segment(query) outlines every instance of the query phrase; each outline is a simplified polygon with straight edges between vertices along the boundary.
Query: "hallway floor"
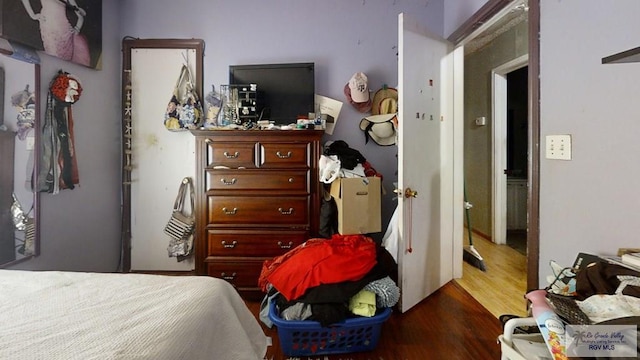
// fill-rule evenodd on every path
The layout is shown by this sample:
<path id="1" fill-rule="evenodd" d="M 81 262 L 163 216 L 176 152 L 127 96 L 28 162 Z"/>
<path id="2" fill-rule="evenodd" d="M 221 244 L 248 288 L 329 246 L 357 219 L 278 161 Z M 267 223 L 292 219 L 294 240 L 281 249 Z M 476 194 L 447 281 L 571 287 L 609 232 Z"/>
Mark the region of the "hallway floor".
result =
<path id="1" fill-rule="evenodd" d="M 520 253 L 526 256 L 527 238 L 527 230 L 507 230 L 507 236 L 506 241 L 508 246 L 512 247 Z"/>
<path id="2" fill-rule="evenodd" d="M 463 278 L 454 280 L 459 284 L 494 315 L 498 317 L 503 314 L 512 314 L 522 316 L 526 316 L 526 301 L 524 297 L 526 290 L 526 256 L 509 246 L 505 245 L 497 245 L 490 241 L 474 234 L 474 246 L 483 258 L 487 269 L 486 273 L 464 261 L 463 268 Z M 469 243 L 465 231 L 465 244 Z"/>

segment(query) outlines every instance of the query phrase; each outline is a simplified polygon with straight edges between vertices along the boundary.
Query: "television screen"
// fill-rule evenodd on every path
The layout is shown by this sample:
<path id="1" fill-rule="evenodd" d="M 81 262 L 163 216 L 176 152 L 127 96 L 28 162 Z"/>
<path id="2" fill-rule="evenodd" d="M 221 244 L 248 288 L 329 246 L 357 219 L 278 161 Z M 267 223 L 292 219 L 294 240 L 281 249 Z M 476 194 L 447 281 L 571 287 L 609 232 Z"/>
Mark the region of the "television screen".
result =
<path id="1" fill-rule="evenodd" d="M 257 84 L 257 99 L 256 110 L 259 120 L 269 120 L 277 124 L 293 124 L 301 115 L 305 118 L 314 111 L 315 82 L 314 71 L 314 63 L 288 63 L 280 64 L 229 65 L 229 85 Z"/>

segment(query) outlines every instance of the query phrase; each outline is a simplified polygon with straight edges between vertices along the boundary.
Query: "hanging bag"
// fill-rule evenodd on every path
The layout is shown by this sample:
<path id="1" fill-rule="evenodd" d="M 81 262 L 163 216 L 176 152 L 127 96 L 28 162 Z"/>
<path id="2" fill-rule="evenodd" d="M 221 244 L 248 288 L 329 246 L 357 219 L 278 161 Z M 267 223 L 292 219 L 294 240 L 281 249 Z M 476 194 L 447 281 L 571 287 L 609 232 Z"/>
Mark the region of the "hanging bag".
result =
<path id="1" fill-rule="evenodd" d="M 17 198 L 15 193 L 12 194 L 11 214 L 15 229 L 19 231 L 24 231 L 27 225 L 29 217 L 24 211 L 20 203 Z"/>
<path id="2" fill-rule="evenodd" d="M 178 194 L 175 201 L 172 214 L 167 224 L 164 229 L 164 233 L 171 238 L 168 250 L 170 257 L 185 256 L 189 254 L 192 248 L 191 243 L 192 239 L 191 235 L 193 234 L 195 226 L 194 205 L 194 190 L 192 182 L 190 178 L 186 177 L 182 181 L 179 188 Z M 185 214 L 184 205 L 187 195 L 187 190 L 189 194 L 191 208 L 189 215 Z"/>
<path id="3" fill-rule="evenodd" d="M 15 229 L 18 231 L 24 231 L 24 237 L 23 242 L 17 249 L 18 253 L 27 256 L 32 255 L 34 251 L 35 237 L 35 223 L 34 218 L 30 217 L 29 215 L 33 209 L 33 204 L 28 213 L 25 213 L 15 193 L 12 194 L 11 214 Z"/>
<path id="4" fill-rule="evenodd" d="M 183 64 L 182 68 L 166 110 L 164 120 L 164 124 L 167 129 L 171 131 L 178 131 L 198 128 L 202 122 L 203 116 L 203 110 L 201 101 L 195 89 L 195 81 L 187 65 Z"/>

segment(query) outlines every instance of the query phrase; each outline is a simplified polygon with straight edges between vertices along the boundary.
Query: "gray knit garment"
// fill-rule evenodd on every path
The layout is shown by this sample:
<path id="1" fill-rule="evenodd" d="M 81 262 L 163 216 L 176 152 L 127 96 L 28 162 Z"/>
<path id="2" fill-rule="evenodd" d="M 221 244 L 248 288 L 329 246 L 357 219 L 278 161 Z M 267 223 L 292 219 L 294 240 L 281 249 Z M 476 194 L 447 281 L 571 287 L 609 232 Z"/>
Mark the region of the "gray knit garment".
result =
<path id="1" fill-rule="evenodd" d="M 379 308 L 389 307 L 393 307 L 399 300 L 400 296 L 400 289 L 396 284 L 391 278 L 387 276 L 387 277 L 377 280 L 371 282 L 363 288 L 376 294 L 376 306 Z"/>

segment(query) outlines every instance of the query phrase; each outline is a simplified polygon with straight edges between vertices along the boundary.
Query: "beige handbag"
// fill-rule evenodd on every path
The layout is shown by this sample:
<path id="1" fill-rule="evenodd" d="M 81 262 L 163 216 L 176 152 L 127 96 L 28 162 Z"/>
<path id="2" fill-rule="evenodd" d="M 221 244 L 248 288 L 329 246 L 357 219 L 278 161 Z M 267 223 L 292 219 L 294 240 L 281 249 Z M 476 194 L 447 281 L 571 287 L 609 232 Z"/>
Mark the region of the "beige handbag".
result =
<path id="1" fill-rule="evenodd" d="M 185 177 L 182 181 L 179 188 L 178 194 L 174 203 L 173 211 L 170 219 L 164 229 L 164 233 L 173 239 L 177 241 L 183 240 L 189 237 L 193 233 L 195 226 L 194 203 L 194 190 L 191 178 Z M 185 214 L 184 207 L 185 198 L 187 197 L 187 190 L 189 193 L 191 208 L 191 214 Z"/>

